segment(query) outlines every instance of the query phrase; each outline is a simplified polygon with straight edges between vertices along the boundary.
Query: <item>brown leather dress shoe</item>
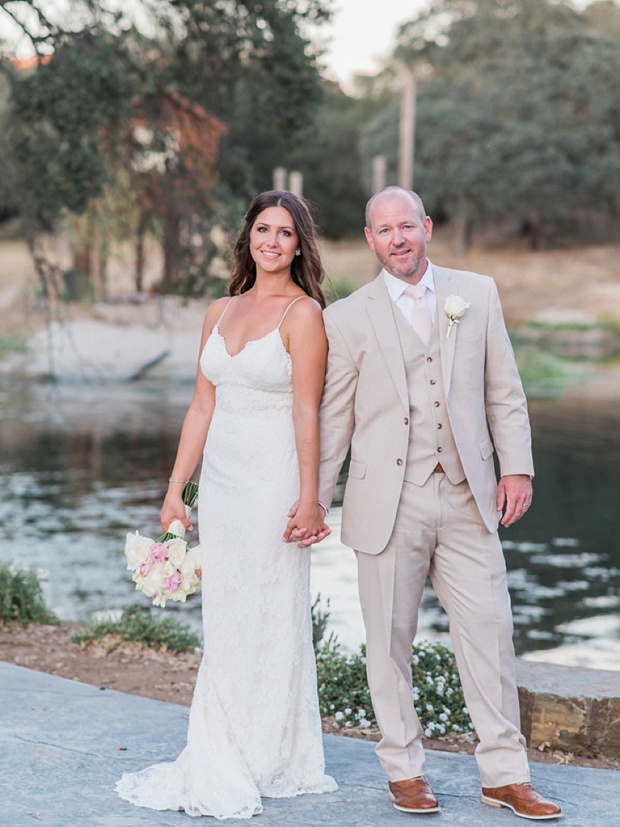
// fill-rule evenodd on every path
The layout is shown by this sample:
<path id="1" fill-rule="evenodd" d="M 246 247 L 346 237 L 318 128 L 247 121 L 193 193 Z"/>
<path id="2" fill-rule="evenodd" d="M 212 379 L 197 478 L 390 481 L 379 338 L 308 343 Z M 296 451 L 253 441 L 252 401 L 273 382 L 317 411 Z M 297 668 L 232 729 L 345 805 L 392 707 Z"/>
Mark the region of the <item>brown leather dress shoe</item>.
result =
<path id="1" fill-rule="evenodd" d="M 439 811 L 438 801 L 423 776 L 396 782 L 389 781 L 390 796 L 395 808 L 403 812 L 421 814 Z"/>
<path id="2" fill-rule="evenodd" d="M 482 788 L 482 802 L 493 807 L 509 807 L 517 816 L 535 820 L 542 820 L 561 817 L 562 813 L 561 808 L 555 804 L 547 800 L 533 789 L 531 783 L 524 782 L 493 788 Z"/>

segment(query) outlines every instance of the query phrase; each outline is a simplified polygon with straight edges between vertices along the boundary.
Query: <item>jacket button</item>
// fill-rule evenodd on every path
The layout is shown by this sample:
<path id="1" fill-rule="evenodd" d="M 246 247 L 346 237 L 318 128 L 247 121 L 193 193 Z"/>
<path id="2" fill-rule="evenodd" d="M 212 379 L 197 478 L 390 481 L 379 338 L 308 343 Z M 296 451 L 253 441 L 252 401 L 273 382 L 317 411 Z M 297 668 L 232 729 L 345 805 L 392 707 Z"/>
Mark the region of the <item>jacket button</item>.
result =
<path id="1" fill-rule="evenodd" d="M 431 385 L 435 385 L 436 384 L 436 380 L 435 379 L 431 379 L 430 382 Z"/>
<path id="2" fill-rule="evenodd" d="M 437 426 L 438 429 L 442 429 L 443 426 L 442 423 L 438 423 Z"/>
<path id="3" fill-rule="evenodd" d="M 439 407 L 440 406 L 440 402 L 439 401 L 435 401 L 434 404 L 435 407 Z"/>
<path id="4" fill-rule="evenodd" d="M 425 360 L 429 363 L 432 363 L 433 360 L 432 357 L 427 357 L 427 360 Z"/>
<path id="5" fill-rule="evenodd" d="M 403 460 L 400 458 L 399 457 L 396 461 L 397 466 L 402 466 L 403 464 Z"/>
<path id="6" fill-rule="evenodd" d="M 438 453 L 441 453 L 443 449 L 441 448 L 443 447 L 438 447 L 437 450 Z"/>
<path id="7" fill-rule="evenodd" d="M 406 427 L 409 423 L 409 419 L 410 418 L 406 417 L 404 419 L 404 424 Z"/>

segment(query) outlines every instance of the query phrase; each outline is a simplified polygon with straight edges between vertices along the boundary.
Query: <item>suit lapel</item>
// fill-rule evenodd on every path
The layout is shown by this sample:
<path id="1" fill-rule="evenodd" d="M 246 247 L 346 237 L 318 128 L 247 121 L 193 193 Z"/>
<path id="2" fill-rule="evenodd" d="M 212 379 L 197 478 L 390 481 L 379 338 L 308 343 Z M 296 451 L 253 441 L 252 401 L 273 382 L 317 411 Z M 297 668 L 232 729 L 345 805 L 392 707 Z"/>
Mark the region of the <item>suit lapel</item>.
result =
<path id="1" fill-rule="evenodd" d="M 438 327 L 440 354 L 444 387 L 446 399 L 449 393 L 459 324 L 454 324 L 449 336 L 447 335 L 448 325 L 448 320 L 444 310 L 446 298 L 454 292 L 456 286 L 454 276 L 447 270 L 433 265 L 433 271 L 437 303 L 435 323 Z"/>
<path id="2" fill-rule="evenodd" d="M 370 285 L 367 295 L 367 310 L 378 340 L 379 345 L 405 411 L 409 410 L 408 388 L 402 351 L 395 320 L 393 305 L 381 273 Z"/>

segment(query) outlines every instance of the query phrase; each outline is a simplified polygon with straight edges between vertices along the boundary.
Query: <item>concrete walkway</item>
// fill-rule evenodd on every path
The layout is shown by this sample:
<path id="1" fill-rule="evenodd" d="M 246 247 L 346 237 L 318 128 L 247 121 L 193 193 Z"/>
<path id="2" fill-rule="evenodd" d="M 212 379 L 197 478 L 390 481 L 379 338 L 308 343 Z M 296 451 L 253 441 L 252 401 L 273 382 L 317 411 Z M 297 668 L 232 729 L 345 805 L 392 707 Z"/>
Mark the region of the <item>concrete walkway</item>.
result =
<path id="1" fill-rule="evenodd" d="M 188 708 L 98 688 L 0 662 L 0 827 L 23 827 L 179 827 L 200 823 L 182 813 L 159 813 L 131 806 L 118 798 L 112 788 L 122 772 L 135 770 L 157 761 L 174 759 L 184 746 Z M 439 814 L 416 816 L 396 812 L 388 801 L 386 780 L 375 756 L 373 743 L 336 736 L 325 736 L 326 767 L 340 784 L 339 792 L 318 796 L 308 795 L 292 799 L 264 800 L 264 812 L 250 821 L 227 821 L 230 827 L 372 827 L 421 824 L 438 827 L 508 827 L 525 824 L 506 809 L 495 809 L 482 805 L 474 757 L 429 751 L 426 774 L 443 807 Z M 609 827 L 620 824 L 620 772 L 565 766 L 532 764 L 533 782 L 542 792 L 562 805 L 566 817 L 557 823 L 563 827 Z M 217 823 L 209 818 L 200 824 Z"/>

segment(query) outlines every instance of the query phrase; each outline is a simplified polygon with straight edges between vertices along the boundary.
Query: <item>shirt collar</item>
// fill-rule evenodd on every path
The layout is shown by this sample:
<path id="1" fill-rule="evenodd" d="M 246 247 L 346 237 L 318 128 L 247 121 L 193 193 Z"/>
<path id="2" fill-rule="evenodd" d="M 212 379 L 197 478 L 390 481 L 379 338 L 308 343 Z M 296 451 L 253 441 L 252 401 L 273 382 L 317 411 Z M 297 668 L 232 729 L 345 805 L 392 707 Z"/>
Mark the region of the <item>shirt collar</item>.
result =
<path id="1" fill-rule="evenodd" d="M 390 296 L 394 302 L 397 302 L 408 286 L 408 283 L 397 277 L 392 275 L 384 267 L 382 274 Z M 427 258 L 427 268 L 420 282 L 435 294 L 435 287 L 432 263 Z"/>

